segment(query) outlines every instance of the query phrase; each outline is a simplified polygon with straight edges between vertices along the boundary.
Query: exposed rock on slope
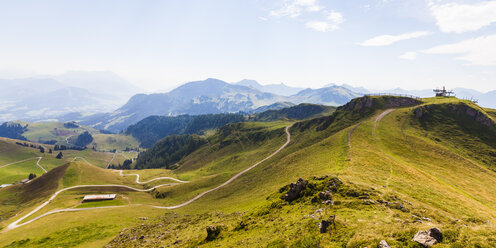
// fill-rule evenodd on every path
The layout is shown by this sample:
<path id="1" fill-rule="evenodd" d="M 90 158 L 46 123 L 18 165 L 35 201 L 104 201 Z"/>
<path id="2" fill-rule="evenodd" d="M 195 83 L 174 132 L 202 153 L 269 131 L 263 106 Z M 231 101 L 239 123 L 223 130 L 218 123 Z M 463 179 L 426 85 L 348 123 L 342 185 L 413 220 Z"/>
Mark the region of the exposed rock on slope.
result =
<path id="1" fill-rule="evenodd" d="M 453 114 L 463 116 L 463 115 L 468 116 L 475 120 L 477 122 L 487 127 L 491 126 L 495 124 L 493 120 L 484 113 L 477 109 L 471 106 L 464 104 L 458 103 L 460 104 L 450 104 L 446 110 L 450 111 Z M 418 118 L 423 118 L 427 114 L 428 114 L 431 109 L 437 106 L 431 105 L 427 105 L 416 108 L 414 111 L 415 116 Z"/>
<path id="2" fill-rule="evenodd" d="M 443 236 L 441 230 L 437 228 L 432 228 L 426 231 L 420 231 L 416 234 L 412 240 L 412 241 L 417 242 L 421 244 L 425 247 L 429 247 L 434 245 L 440 242 L 442 242 L 443 238 Z"/>
<path id="3" fill-rule="evenodd" d="M 365 96 L 363 97 L 355 98 L 345 105 L 338 107 L 332 115 L 311 120 L 304 122 L 295 123 L 294 128 L 298 128 L 302 131 L 309 128 L 315 127 L 317 131 L 322 131 L 326 129 L 338 120 L 341 120 L 337 129 L 345 128 L 362 118 L 372 115 L 376 110 L 381 109 L 395 108 L 400 107 L 413 106 L 421 103 L 421 101 L 417 99 L 405 97 L 387 96 L 376 97 L 372 96 Z"/>

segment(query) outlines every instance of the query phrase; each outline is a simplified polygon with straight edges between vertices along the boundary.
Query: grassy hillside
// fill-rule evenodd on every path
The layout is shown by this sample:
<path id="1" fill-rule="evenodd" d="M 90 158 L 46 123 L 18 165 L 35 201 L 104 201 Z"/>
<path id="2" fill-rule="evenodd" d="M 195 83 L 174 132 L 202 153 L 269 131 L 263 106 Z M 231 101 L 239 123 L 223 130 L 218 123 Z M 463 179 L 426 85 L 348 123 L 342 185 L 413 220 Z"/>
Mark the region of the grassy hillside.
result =
<path id="1" fill-rule="evenodd" d="M 128 189 L 116 187 L 88 187 L 63 192 L 45 207 L 24 221 L 28 221 L 50 211 L 66 208 L 72 208 L 81 209 L 95 207 L 119 207 L 115 209 L 99 209 L 87 211 L 54 214 L 49 217 L 42 218 L 20 228 L 8 231 L 9 238 L 1 232 L 0 247 L 9 244 L 13 247 L 19 246 L 23 247 L 70 247 L 82 244 L 91 247 L 96 244 L 100 246 L 109 241 L 112 236 L 124 227 L 139 222 L 139 218 L 148 218 L 158 215 L 158 210 L 147 207 L 136 208 L 136 204 L 159 204 L 149 193 L 135 192 Z M 18 185 L 0 190 L 0 200 L 4 201 L 0 209 L 2 216 L 1 228 L 5 226 L 10 222 L 8 218 L 14 214 L 22 216 L 44 201 L 57 190 L 76 185 L 112 184 L 125 185 L 142 188 L 142 186 L 134 183 L 132 177 L 124 177 L 113 171 L 102 169 L 82 161 L 76 161 L 59 167 L 25 185 Z M 81 203 L 83 196 L 89 194 L 98 194 L 101 193 L 117 193 L 118 197 L 114 200 L 105 202 Z M 13 236 L 23 241 L 11 243 Z M 47 230 L 46 225 L 52 226 Z"/>
<path id="2" fill-rule="evenodd" d="M 492 247 L 495 242 L 496 230 L 492 224 L 496 221 L 496 174 L 493 170 L 496 147 L 496 132 L 490 110 L 480 108 L 471 102 L 450 98 L 413 99 L 394 97 L 365 97 L 356 99 L 338 109 L 331 115 L 295 123 L 285 122 L 248 122 L 229 125 L 207 139 L 209 142 L 180 160 L 177 169 L 171 170 L 158 169 L 126 172 L 143 174 L 142 180 L 149 180 L 159 176 L 170 176 L 191 182 L 159 188 L 150 194 L 122 191 L 113 208 L 54 214 L 8 232 L 0 241 L 0 246 L 25 247 L 81 246 L 86 247 L 102 246 L 108 243 L 108 247 L 220 247 L 377 247 L 380 240 L 385 240 L 393 247 L 421 247 L 410 240 L 417 231 L 437 227 L 443 231 L 444 240 L 437 247 Z M 61 186 L 102 182 L 135 185 L 134 177 L 120 177 L 118 173 L 93 167 L 80 161 L 69 165 L 59 181 Z M 277 150 L 285 141 L 284 127 L 291 125 L 291 143 L 279 153 L 225 186 L 207 194 L 190 204 L 173 210 L 160 210 L 146 205 L 169 206 L 187 201 L 200 193 L 213 188 Z M 45 210 L 79 206 L 78 198 L 89 192 L 111 192 L 107 189 L 86 189 L 64 193 Z M 308 185 L 291 202 L 284 199 L 290 188 L 300 177 L 308 181 Z M 317 224 L 335 215 L 335 228 L 328 233 L 320 234 Z M 212 226 L 220 230 L 219 235 L 207 237 L 206 226 Z M 332 204 L 325 204 L 318 194 L 328 190 Z M 42 227 L 50 222 L 54 227 L 49 230 Z"/>
<path id="3" fill-rule="evenodd" d="M 249 118 L 255 121 L 263 121 L 265 122 L 283 120 L 301 120 L 315 118 L 332 114 L 336 109 L 336 107 L 323 105 L 302 103 L 298 105 L 286 108 L 275 110 L 269 110 L 259 113 Z"/>
<path id="4" fill-rule="evenodd" d="M 203 135 L 206 131 L 220 128 L 225 125 L 230 123 L 245 122 L 245 117 L 240 114 L 208 114 L 206 115 L 202 115 L 192 116 L 188 115 L 174 116 L 151 116 L 146 118 L 135 124 L 128 127 L 125 132 L 126 134 L 131 135 L 140 141 L 142 147 L 148 148 L 154 145 L 158 141 L 163 138 L 170 135 L 191 134 Z"/>
<path id="5" fill-rule="evenodd" d="M 14 122 L 4 124 L 1 126 L 10 125 L 17 125 L 22 128 L 8 129 L 9 132 L 15 132 L 17 138 L 25 139 L 32 142 L 50 144 L 54 145 L 55 144 L 68 146 L 72 146 L 76 145 L 78 136 L 86 132 L 92 135 L 93 141 L 86 146 L 90 148 L 94 147 L 99 150 L 109 151 L 116 150 L 124 150 L 127 148 L 134 149 L 139 146 L 139 142 L 134 137 L 127 135 L 102 133 L 96 129 L 70 122 L 65 123 L 59 122 L 42 123 Z M 6 138 L 6 133 L 0 131 L 1 134 L 2 132 Z"/>
<path id="6" fill-rule="evenodd" d="M 177 211 L 179 215 L 167 214 L 156 222 L 126 232 L 111 243 L 112 247 L 137 246 L 150 246 L 152 241 L 156 245 L 156 235 L 162 233 L 171 225 L 180 225 L 186 227 L 170 232 L 158 241 L 161 245 L 192 246 L 277 246 L 319 246 L 375 247 L 382 238 L 394 247 L 414 247 L 419 246 L 410 241 L 417 231 L 437 226 L 445 233 L 445 241 L 438 247 L 491 247 L 496 230 L 490 225 L 494 220 L 496 199 L 492 190 L 496 177 L 490 169 L 491 165 L 474 159 L 472 155 L 461 154 L 454 147 L 457 141 L 435 141 L 438 132 L 424 128 L 414 112 L 418 106 L 399 108 L 384 116 L 379 115 L 392 106 L 387 103 L 376 105 L 376 111 L 343 112 L 343 118 L 337 115 L 333 118 L 352 125 L 332 122 L 322 130 L 322 120 L 297 125 L 292 130 L 294 142 L 289 147 L 264 166 L 258 167 L 225 188 L 207 195 L 197 202 Z M 337 193 L 332 196 L 341 204 L 328 207 L 322 218 L 336 215 L 336 230 L 330 234 L 319 234 L 316 225 L 320 220 L 320 215 L 316 211 L 326 207 L 319 203 L 312 203 L 312 198 L 318 191 L 312 192 L 312 196 L 295 203 L 284 203 L 271 195 L 277 194 L 282 186 L 301 177 L 307 179 L 324 174 L 338 176 L 350 188 L 358 193 Z M 433 104 L 437 107 L 451 109 L 450 104 L 455 103 L 465 105 L 470 103 L 452 99 L 446 100 L 426 99 L 423 107 Z M 481 139 L 459 125 L 449 127 L 459 136 L 463 136 L 465 140 L 477 143 Z M 205 228 L 209 225 L 220 226 L 222 230 L 220 236 L 212 241 L 207 241 Z M 471 120 L 473 125 L 479 125 L 476 119 L 465 118 L 466 113 L 447 113 L 462 122 Z M 485 151 L 477 149 L 469 153 L 482 156 Z M 494 152 L 496 145 L 494 141 L 485 148 Z M 137 242 L 129 241 L 137 235 L 145 237 Z M 359 113 L 363 116 L 352 122 L 347 121 Z M 351 140 L 348 144 L 347 136 L 352 129 Z M 198 215 L 180 217 L 191 212 Z M 359 198 L 365 191 L 367 198 Z M 494 134 L 491 127 L 485 131 Z M 170 193 L 167 197 L 180 197 Z M 429 125 L 446 125 L 442 122 Z M 334 127 L 336 131 L 331 132 L 327 130 Z M 305 127 L 302 132 L 295 128 Z M 306 143 L 309 137 L 312 144 Z"/>
<path id="7" fill-rule="evenodd" d="M 23 141 L 15 140 L 4 138 L 0 138 L 0 184 L 9 184 L 17 182 L 24 179 L 27 179 L 30 173 L 33 173 L 40 177 L 44 172 L 37 164 L 37 163 L 46 170 L 48 171 L 65 163 L 65 160 L 59 160 L 55 158 L 56 154 L 49 154 L 48 151 L 52 146 L 39 144 Z M 17 145 L 16 142 L 26 143 L 26 144 L 35 146 L 35 148 L 29 146 L 27 147 Z M 42 154 L 38 148 L 38 147 L 42 145 L 46 151 Z"/>
<path id="8" fill-rule="evenodd" d="M 292 120 L 301 120 L 323 116 L 331 114 L 336 108 L 328 106 L 313 104 L 298 104 L 300 105 L 274 110 L 269 110 L 259 113 L 249 115 L 237 114 L 212 114 L 192 116 L 188 115 L 174 116 L 151 116 L 146 118 L 135 124 L 128 127 L 124 133 L 131 135 L 140 141 L 142 147 L 150 148 L 161 139 L 167 136 L 174 135 L 187 134 L 208 135 L 209 131 L 217 130 L 228 124 L 244 122 L 248 121 L 263 122 L 285 121 Z"/>

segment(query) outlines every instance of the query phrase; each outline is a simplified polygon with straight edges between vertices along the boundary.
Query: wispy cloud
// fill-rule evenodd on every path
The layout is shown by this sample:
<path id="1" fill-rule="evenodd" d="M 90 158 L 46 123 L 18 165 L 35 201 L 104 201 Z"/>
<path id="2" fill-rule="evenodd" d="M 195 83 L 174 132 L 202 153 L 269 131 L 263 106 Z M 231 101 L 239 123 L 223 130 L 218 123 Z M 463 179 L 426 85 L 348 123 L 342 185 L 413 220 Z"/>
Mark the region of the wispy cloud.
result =
<path id="1" fill-rule="evenodd" d="M 327 20 L 323 21 L 310 21 L 306 22 L 305 27 L 313 29 L 317 31 L 324 32 L 331 31 L 339 29 L 339 25 L 344 22 L 344 18 L 342 14 L 338 12 L 332 11 L 327 15 Z"/>
<path id="2" fill-rule="evenodd" d="M 270 11 L 270 15 L 276 17 L 285 17 L 296 18 L 299 20 L 304 21 L 306 27 L 314 30 L 322 32 L 326 32 L 335 30 L 339 29 L 340 25 L 344 22 L 343 14 L 333 10 L 329 10 L 325 7 L 319 4 L 318 0 L 286 0 L 284 4 L 281 8 L 274 10 Z M 303 17 L 301 17 L 305 14 L 309 14 Z"/>
<path id="3" fill-rule="evenodd" d="M 294 18 L 300 16 L 303 12 L 307 11 L 308 12 L 317 12 L 323 9 L 324 9 L 324 7 L 318 4 L 316 0 L 293 0 L 291 1 L 286 1 L 283 7 L 279 9 L 271 11 L 270 14 L 273 16 L 279 17 L 288 16 L 292 18 Z"/>
<path id="4" fill-rule="evenodd" d="M 421 31 L 417 32 L 414 32 L 406 33 L 398 35 L 383 35 L 372 38 L 361 43 L 360 44 L 360 45 L 365 46 L 386 46 L 391 45 L 397 42 L 421 37 L 426 36 L 432 34 L 431 32 L 425 31 Z"/>
<path id="5" fill-rule="evenodd" d="M 484 1 L 472 4 L 447 3 L 441 4 L 432 0 L 429 0 L 428 3 L 430 11 L 433 16 L 437 21 L 437 25 L 442 32 L 449 32 L 460 33 L 472 31 L 476 31 L 491 24 L 496 22 L 496 1 Z"/>
<path id="6" fill-rule="evenodd" d="M 399 56 L 399 58 L 407 60 L 415 60 L 417 57 L 418 53 L 416 52 L 407 52 Z"/>
<path id="7" fill-rule="evenodd" d="M 496 35 L 490 35 L 488 36 L 482 36 L 477 38 L 465 40 L 460 42 L 451 44 L 441 45 L 422 51 L 423 53 L 430 54 L 459 54 L 463 56 L 458 57 L 458 59 L 466 61 L 471 65 L 496 66 Z"/>

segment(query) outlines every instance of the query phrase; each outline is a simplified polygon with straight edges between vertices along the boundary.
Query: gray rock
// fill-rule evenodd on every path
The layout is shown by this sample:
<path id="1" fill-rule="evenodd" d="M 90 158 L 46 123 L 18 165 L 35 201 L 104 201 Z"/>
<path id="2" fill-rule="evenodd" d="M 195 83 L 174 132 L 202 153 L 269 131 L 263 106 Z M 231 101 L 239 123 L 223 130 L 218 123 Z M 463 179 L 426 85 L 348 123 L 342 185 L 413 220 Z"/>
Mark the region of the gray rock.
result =
<path id="1" fill-rule="evenodd" d="M 324 191 L 326 192 L 321 192 L 318 194 L 320 199 L 324 201 L 331 200 L 332 200 L 332 195 L 330 191 Z"/>
<path id="2" fill-rule="evenodd" d="M 381 240 L 378 246 L 378 248 L 391 248 L 391 247 L 385 240 Z"/>
<path id="3" fill-rule="evenodd" d="M 211 241 L 216 239 L 219 235 L 221 231 L 221 227 L 211 226 L 211 225 L 206 228 L 207 234 L 206 241 Z"/>
<path id="4" fill-rule="evenodd" d="M 418 107 L 420 108 L 416 108 L 414 111 L 415 116 L 418 118 L 422 118 L 423 116 L 423 111 L 422 107 Z"/>
<path id="5" fill-rule="evenodd" d="M 429 247 L 436 244 L 440 242 L 442 242 L 443 238 L 441 230 L 437 228 L 432 228 L 426 231 L 420 231 L 416 233 L 412 240 L 412 241 L 417 242 L 421 244 L 425 247 Z"/>
<path id="6" fill-rule="evenodd" d="M 304 190 L 306 187 L 308 183 L 308 181 L 304 180 L 301 178 L 295 183 L 291 183 L 289 191 L 285 194 L 284 199 L 286 201 L 290 202 L 300 197 L 300 192 Z"/>
<path id="7" fill-rule="evenodd" d="M 326 220 L 322 220 L 319 226 L 320 228 L 320 233 L 327 233 L 327 231 L 329 227 L 330 223 Z"/>

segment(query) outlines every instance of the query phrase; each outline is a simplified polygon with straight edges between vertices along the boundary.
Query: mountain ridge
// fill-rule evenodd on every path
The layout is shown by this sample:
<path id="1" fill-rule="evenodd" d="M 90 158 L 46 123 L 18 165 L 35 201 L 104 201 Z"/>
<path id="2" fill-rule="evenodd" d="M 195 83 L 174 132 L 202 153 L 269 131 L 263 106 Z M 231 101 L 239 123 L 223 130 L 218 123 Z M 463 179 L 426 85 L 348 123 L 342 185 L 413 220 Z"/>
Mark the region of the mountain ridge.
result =
<path id="1" fill-rule="evenodd" d="M 272 105 L 276 103 L 289 102 L 297 104 L 304 103 L 309 103 L 329 105 L 340 105 L 360 95 L 338 86 L 326 88 L 318 90 L 309 90 L 304 94 L 298 95 L 301 93 L 288 97 L 260 91 L 251 87 L 235 84 L 231 84 L 221 80 L 210 78 L 202 81 L 195 81 L 187 83 L 167 93 L 143 94 L 134 95 L 125 105 L 113 112 L 104 115 L 96 119 L 82 121 L 81 124 L 93 126 L 98 129 L 107 129 L 113 131 L 120 131 L 133 124 L 151 115 L 174 116 L 185 114 L 193 115 L 227 113 L 236 113 L 240 112 L 249 113 L 261 107 L 273 105 L 274 108 L 279 108 L 282 104 Z"/>

